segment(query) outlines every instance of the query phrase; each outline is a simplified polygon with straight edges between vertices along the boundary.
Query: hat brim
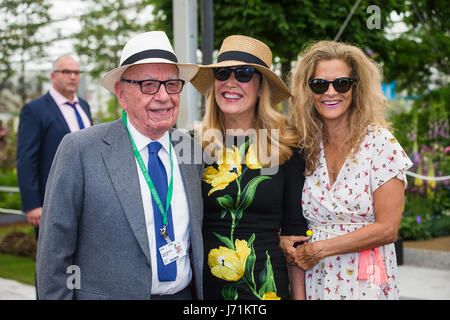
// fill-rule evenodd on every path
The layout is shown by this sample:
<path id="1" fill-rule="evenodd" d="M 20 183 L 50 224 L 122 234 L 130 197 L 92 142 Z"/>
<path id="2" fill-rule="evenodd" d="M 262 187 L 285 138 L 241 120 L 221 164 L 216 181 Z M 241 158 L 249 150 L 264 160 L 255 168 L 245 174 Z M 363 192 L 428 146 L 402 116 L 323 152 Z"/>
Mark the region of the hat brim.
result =
<path id="1" fill-rule="evenodd" d="M 271 101 L 274 106 L 291 96 L 291 94 L 285 83 L 272 71 L 268 68 L 257 64 L 253 64 L 235 60 L 228 60 L 217 63 L 204 66 L 200 66 L 199 70 L 191 82 L 196 89 L 204 96 L 206 96 L 209 90 L 214 84 L 215 78 L 212 69 L 220 67 L 246 66 L 250 66 L 260 71 L 266 80 L 268 81 L 271 92 Z"/>
<path id="2" fill-rule="evenodd" d="M 169 64 L 177 66 L 179 73 L 179 78 L 183 80 L 187 83 L 195 76 L 199 69 L 199 66 L 195 64 L 184 64 L 174 63 L 164 59 L 157 59 L 154 58 L 150 59 L 145 59 L 130 65 L 126 65 L 116 68 L 105 74 L 101 82 L 102 86 L 114 94 L 114 87 L 116 82 L 120 80 L 122 74 L 130 67 L 136 65 L 147 64 L 151 63 L 152 64 Z"/>

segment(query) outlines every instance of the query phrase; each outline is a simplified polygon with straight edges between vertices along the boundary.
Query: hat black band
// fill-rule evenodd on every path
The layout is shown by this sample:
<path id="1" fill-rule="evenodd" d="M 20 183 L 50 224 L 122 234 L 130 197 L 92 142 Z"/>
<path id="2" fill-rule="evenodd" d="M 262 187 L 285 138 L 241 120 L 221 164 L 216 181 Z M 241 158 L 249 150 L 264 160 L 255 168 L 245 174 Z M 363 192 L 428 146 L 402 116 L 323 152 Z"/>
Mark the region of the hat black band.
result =
<path id="1" fill-rule="evenodd" d="M 148 50 L 139 52 L 127 58 L 121 65 L 122 66 L 135 63 L 136 62 L 144 59 L 153 58 L 160 58 L 169 60 L 175 63 L 178 63 L 177 57 L 171 52 L 169 51 L 157 49 L 151 49 L 153 50 Z"/>
<path id="2" fill-rule="evenodd" d="M 242 61 L 248 63 L 256 64 L 261 65 L 267 68 L 269 68 L 266 63 L 257 57 L 253 55 L 246 52 L 238 51 L 228 51 L 221 53 L 218 57 L 217 62 L 221 62 L 229 60 L 233 60 Z"/>

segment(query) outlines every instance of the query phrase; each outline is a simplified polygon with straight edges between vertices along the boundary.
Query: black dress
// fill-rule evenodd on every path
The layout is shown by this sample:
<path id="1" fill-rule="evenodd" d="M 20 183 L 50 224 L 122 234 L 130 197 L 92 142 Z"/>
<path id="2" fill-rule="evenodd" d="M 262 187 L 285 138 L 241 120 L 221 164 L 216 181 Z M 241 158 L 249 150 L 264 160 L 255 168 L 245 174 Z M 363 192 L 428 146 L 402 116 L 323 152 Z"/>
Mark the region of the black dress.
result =
<path id="1" fill-rule="evenodd" d="M 202 184 L 204 208 L 203 234 L 205 258 L 203 285 L 205 299 L 242 299 L 246 300 L 261 299 L 289 299 L 289 282 L 286 262 L 279 245 L 279 230 L 284 235 L 305 235 L 307 225 L 301 211 L 301 196 L 304 180 L 303 174 L 305 167 L 304 157 L 295 150 L 289 160 L 280 166 L 276 174 L 263 176 L 260 169 L 251 169 L 246 164 L 253 168 L 256 160 L 248 147 L 249 143 L 242 143 L 236 147 L 238 139 L 235 137 L 233 145 L 228 145 L 227 152 L 234 161 L 220 165 L 216 163 L 205 167 Z M 242 159 L 241 166 L 235 164 Z"/>

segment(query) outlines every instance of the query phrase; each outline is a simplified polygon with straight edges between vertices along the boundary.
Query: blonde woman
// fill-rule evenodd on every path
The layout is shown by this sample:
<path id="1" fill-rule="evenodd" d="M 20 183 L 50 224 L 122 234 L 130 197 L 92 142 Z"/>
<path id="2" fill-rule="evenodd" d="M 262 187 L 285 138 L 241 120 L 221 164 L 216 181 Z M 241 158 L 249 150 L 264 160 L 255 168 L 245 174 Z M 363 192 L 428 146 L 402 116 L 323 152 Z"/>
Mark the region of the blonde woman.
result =
<path id="1" fill-rule="evenodd" d="M 277 104 L 290 96 L 290 92 L 282 80 L 270 69 L 272 58 L 271 50 L 261 41 L 246 36 L 232 35 L 223 41 L 216 64 L 202 67 L 192 83 L 206 98 L 206 111 L 200 134 L 203 150 L 215 160 L 205 167 L 202 185 L 204 201 L 204 212 L 203 231 L 205 251 L 204 281 L 204 299 L 289 299 L 304 299 L 304 272 L 296 266 L 289 267 L 289 276 L 298 280 L 291 282 L 291 293 L 289 289 L 288 267 L 279 245 L 279 231 L 283 235 L 300 235 L 306 233 L 306 221 L 301 214 L 301 190 L 304 180 L 304 159 L 295 148 L 299 138 L 294 129 L 288 127 L 286 118 L 276 110 Z"/>
<path id="2" fill-rule="evenodd" d="M 292 75 L 292 96 L 290 108 L 290 117 L 300 133 L 300 144 L 304 149 L 306 160 L 306 178 L 303 190 L 303 213 L 314 234 L 307 244 L 293 248 L 294 237 L 283 243 L 283 249 L 306 273 L 306 299 L 399 299 L 397 266 L 394 245 L 401 219 L 405 188 L 407 183 L 405 173 L 412 163 L 391 133 L 382 113 L 386 103 L 381 88 L 381 69 L 358 48 L 347 44 L 330 41 L 319 41 L 300 54 L 301 58 Z"/>

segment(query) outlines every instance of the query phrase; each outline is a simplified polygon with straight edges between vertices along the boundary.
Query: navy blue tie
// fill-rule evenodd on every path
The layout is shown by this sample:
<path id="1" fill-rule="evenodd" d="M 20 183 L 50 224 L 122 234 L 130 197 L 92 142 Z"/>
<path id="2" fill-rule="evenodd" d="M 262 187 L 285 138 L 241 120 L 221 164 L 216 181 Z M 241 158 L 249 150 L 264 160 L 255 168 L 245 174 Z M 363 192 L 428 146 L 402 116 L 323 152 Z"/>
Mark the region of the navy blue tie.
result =
<path id="1" fill-rule="evenodd" d="M 85 128 L 85 127 L 79 112 L 78 111 L 76 107 L 76 103 L 75 101 L 72 105 L 70 102 L 65 102 L 65 104 L 69 105 L 74 109 L 75 113 L 79 126 L 79 128 L 80 130 Z"/>
<path id="2" fill-rule="evenodd" d="M 162 146 L 159 142 L 151 142 L 148 146 L 149 153 L 148 170 L 151 179 L 158 194 L 164 208 L 166 208 L 166 202 L 168 187 L 166 170 L 161 160 L 157 154 Z M 163 227 L 163 217 L 156 203 L 152 196 L 152 201 L 154 217 L 155 234 L 157 250 L 157 265 L 159 281 L 175 281 L 177 273 L 176 264 L 176 260 L 166 265 L 164 265 L 159 249 L 161 247 L 167 244 L 164 237 L 160 233 L 160 231 Z M 174 236 L 171 205 L 167 213 L 167 226 L 166 231 L 171 241 L 175 241 Z"/>

